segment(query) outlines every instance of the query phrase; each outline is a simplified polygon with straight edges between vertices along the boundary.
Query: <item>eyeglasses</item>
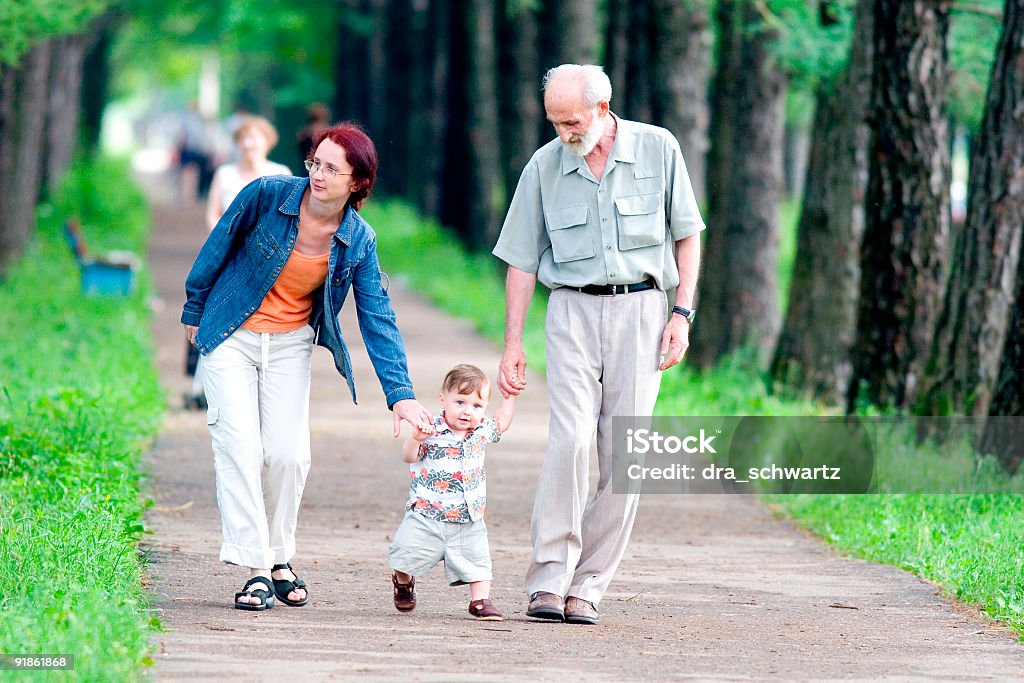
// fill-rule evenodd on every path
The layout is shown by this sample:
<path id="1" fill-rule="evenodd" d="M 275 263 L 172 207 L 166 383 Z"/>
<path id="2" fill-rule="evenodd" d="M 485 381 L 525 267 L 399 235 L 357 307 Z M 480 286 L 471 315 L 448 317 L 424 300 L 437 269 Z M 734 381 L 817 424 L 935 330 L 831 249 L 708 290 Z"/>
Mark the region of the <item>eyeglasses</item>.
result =
<path id="1" fill-rule="evenodd" d="M 325 178 L 330 179 L 340 175 L 354 175 L 354 172 L 341 172 L 331 167 L 323 165 L 320 161 L 310 160 L 305 160 L 304 165 L 311 176 L 321 169 Z"/>

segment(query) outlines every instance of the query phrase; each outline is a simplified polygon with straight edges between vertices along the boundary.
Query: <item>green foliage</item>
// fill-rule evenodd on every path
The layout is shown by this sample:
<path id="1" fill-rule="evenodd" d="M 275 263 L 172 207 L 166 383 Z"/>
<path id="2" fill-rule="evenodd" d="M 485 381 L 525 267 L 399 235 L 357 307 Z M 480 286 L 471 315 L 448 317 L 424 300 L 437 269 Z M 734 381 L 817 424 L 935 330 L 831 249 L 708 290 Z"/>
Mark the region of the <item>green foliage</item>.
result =
<path id="1" fill-rule="evenodd" d="M 983 115 L 987 88 L 1002 22 L 996 17 L 969 11 L 958 11 L 954 5 L 951 20 L 951 27 L 949 43 L 951 80 L 949 86 L 949 108 L 952 119 L 963 124 L 973 131 L 978 130 Z M 1002 0 L 978 0 L 977 7 L 995 12 L 1001 11 L 1003 6 Z"/>
<path id="2" fill-rule="evenodd" d="M 791 87 L 800 90 L 813 91 L 820 80 L 834 80 L 845 66 L 853 24 L 853 0 L 839 0 L 832 2 L 836 23 L 823 26 L 819 16 L 819 3 L 802 0 L 775 0 L 766 3 L 755 3 L 764 6 L 762 13 L 767 24 L 779 30 L 781 36 L 776 46 L 776 52 L 789 76 Z"/>
<path id="3" fill-rule="evenodd" d="M 304 105 L 313 100 L 329 101 L 333 94 L 334 65 L 339 25 L 343 22 L 365 29 L 365 16 L 353 10 L 340 11 L 276 0 L 256 4 L 237 0 L 182 0 L 171 7 L 158 0 L 123 0 L 128 18 L 115 46 L 113 62 L 119 75 L 116 96 L 123 98 L 148 89 L 165 89 L 180 105 L 196 97 L 195 82 L 204 56 L 217 55 L 221 64 L 226 103 L 245 93 L 251 101 L 272 98 L 271 106 Z"/>
<path id="4" fill-rule="evenodd" d="M 36 43 L 50 36 L 73 33 L 84 29 L 90 20 L 102 12 L 110 4 L 110 0 L 0 0 L 0 67 L 16 65 L 21 56 Z"/>
<path id="5" fill-rule="evenodd" d="M 163 403 L 154 366 L 145 287 L 128 299 L 85 297 L 80 290 L 79 275 L 61 231 L 64 217 L 73 213 L 80 217 L 91 248 L 98 250 L 110 246 L 142 253 L 148 222 L 145 204 L 121 163 L 76 164 L 55 195 L 55 204 L 41 207 L 39 228 L 22 262 L 12 270 L 0 293 L 0 423 L 0 567 L 0 652 L 74 654 L 76 670 L 61 680 L 134 680 L 147 658 L 149 628 L 159 624 L 149 614 L 147 597 L 142 587 L 142 561 L 135 546 L 144 531 L 138 467 L 140 456 L 158 429 Z"/>

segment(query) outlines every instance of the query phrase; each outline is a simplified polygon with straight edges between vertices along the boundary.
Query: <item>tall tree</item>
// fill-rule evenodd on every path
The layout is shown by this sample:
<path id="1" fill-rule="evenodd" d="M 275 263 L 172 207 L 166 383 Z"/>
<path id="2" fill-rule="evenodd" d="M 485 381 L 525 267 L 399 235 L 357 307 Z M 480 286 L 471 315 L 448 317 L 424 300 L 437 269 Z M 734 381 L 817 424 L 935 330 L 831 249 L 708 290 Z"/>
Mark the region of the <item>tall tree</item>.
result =
<path id="1" fill-rule="evenodd" d="M 35 228 L 35 208 L 39 196 L 42 177 L 42 145 L 44 137 L 51 58 L 52 39 L 45 39 L 32 47 L 11 76 L 3 78 L 3 103 L 0 107 L 4 115 L 0 130 L 2 156 L 10 160 L 10 165 L 6 165 L 0 178 L 0 208 L 4 209 L 0 217 L 0 273 L 19 256 Z"/>
<path id="2" fill-rule="evenodd" d="M 82 90 L 82 71 L 86 39 L 84 33 L 53 38 L 53 55 L 49 85 L 45 149 L 42 155 L 45 160 L 44 174 L 48 187 L 52 190 L 69 166 L 77 146 L 80 103 L 80 94 Z"/>
<path id="3" fill-rule="evenodd" d="M 860 275 L 860 247 L 864 225 L 864 194 L 867 181 L 867 150 L 870 132 L 866 118 L 870 99 L 873 5 L 872 0 L 860 0 L 856 6 L 855 25 L 847 66 L 838 83 L 823 80 L 817 91 L 810 158 L 797 234 L 797 249 L 787 312 L 773 362 L 773 379 L 800 393 L 831 402 L 841 402 L 847 394 L 852 370 L 849 351 L 854 343 Z"/>
<path id="4" fill-rule="evenodd" d="M 564 63 L 577 63 L 581 64 L 594 63 L 598 54 L 597 0 L 545 0 L 544 5 L 542 41 L 545 46 L 545 69 Z"/>
<path id="5" fill-rule="evenodd" d="M 336 119 L 356 121 L 375 133 L 374 122 L 383 108 L 383 97 L 375 76 L 381 72 L 372 69 L 381 65 L 380 45 L 384 39 L 381 28 L 383 21 L 381 0 L 340 0 L 338 10 L 339 33 L 335 66 L 336 89 L 333 110 Z"/>
<path id="6" fill-rule="evenodd" d="M 705 158 L 708 146 L 708 87 L 712 39 L 711 21 L 707 0 L 609 0 L 606 39 L 606 67 L 613 86 L 614 110 L 623 116 L 665 127 L 675 135 L 680 143 L 697 200 L 703 200 L 705 193 Z"/>
<path id="7" fill-rule="evenodd" d="M 866 198 L 866 220 L 861 262 L 862 276 L 848 408 L 853 409 L 859 400 L 900 409 L 912 407 L 921 386 L 942 301 L 949 260 L 950 215 L 949 210 L 950 155 L 945 107 L 948 78 L 947 47 L 949 23 L 948 4 L 927 0 L 876 0 L 874 11 L 874 44 L 868 188 Z"/>
<path id="8" fill-rule="evenodd" d="M 503 77 L 503 94 L 499 99 L 505 191 L 505 200 L 510 202 L 521 173 L 542 139 L 537 130 L 542 127 L 551 131 L 544 115 L 540 86 L 541 80 L 539 29 L 537 10 L 529 0 L 502 0 L 499 27 L 499 70 Z"/>
<path id="9" fill-rule="evenodd" d="M 777 265 L 783 132 L 786 77 L 772 48 L 779 39 L 778 29 L 764 21 L 756 3 L 751 0 L 722 0 L 717 8 L 720 31 L 714 117 L 721 119 L 712 130 L 713 167 L 709 171 L 710 225 L 707 241 L 703 286 L 700 295 L 701 324 L 695 326 L 691 357 L 697 364 L 708 367 L 729 351 L 749 345 L 756 349 L 761 361 L 766 362 L 775 342 L 780 324 L 776 273 Z"/>
<path id="10" fill-rule="evenodd" d="M 441 217 L 443 222 L 454 227 L 466 245 L 473 250 L 489 249 L 495 242 L 499 228 L 497 198 L 501 192 L 497 110 L 497 94 L 495 54 L 495 8 L 493 0 L 471 0 L 464 4 L 461 12 L 453 12 L 452 42 L 452 62 L 463 65 L 459 78 L 450 78 L 449 123 L 446 142 L 443 200 Z"/>
<path id="11" fill-rule="evenodd" d="M 693 188 L 698 200 L 703 200 L 705 193 L 705 157 L 708 146 L 708 122 L 709 118 L 707 88 L 710 66 L 712 36 L 710 16 L 706 0 L 651 0 L 652 66 L 650 73 L 653 80 L 651 90 L 653 122 L 666 128 L 675 134 L 680 143 Z"/>
<path id="12" fill-rule="evenodd" d="M 993 407 L 996 415 L 1013 406 L 1011 386 L 1020 387 L 1021 357 L 1021 327 L 1012 327 L 1015 301 L 1020 297 L 1014 275 L 1020 270 L 1022 233 L 1024 229 L 1024 33 L 1024 0 L 1007 0 L 1004 13 L 1002 33 L 991 72 L 983 119 L 970 167 L 966 229 L 958 235 L 954 262 L 939 329 L 935 336 L 929 378 L 932 382 L 919 410 L 933 415 L 950 413 L 986 416 Z M 1001 376 L 999 400 L 993 405 L 993 395 Z M 1018 413 L 1024 404 L 1017 402 Z"/>
<path id="13" fill-rule="evenodd" d="M 988 220 L 1006 226 L 1016 225 L 1016 240 L 1020 240 L 1021 225 L 1024 221 L 1024 156 L 1021 152 L 1024 123 L 1024 104 L 1021 97 L 1024 92 L 1024 1 L 1008 0 L 1004 17 L 1004 26 L 996 60 L 997 71 L 993 70 L 987 109 L 996 111 L 985 116 L 986 123 L 992 121 L 989 140 L 995 149 L 987 156 L 991 165 L 988 188 L 991 200 Z M 1013 313 L 1008 326 L 1007 335 L 989 410 L 989 415 L 1024 416 L 1024 378 L 1020 377 L 1024 364 L 1024 258 L 1017 260 Z M 995 89 L 1002 91 L 997 95 L 991 93 Z"/>
<path id="14" fill-rule="evenodd" d="M 606 17 L 604 41 L 603 64 L 612 86 L 613 97 L 625 101 L 624 95 L 627 88 L 627 61 L 629 57 L 632 8 L 634 3 L 629 0 L 607 0 L 605 9 Z M 629 116 L 634 116 L 623 109 L 623 113 Z M 617 101 L 616 106 L 620 106 Z"/>
<path id="15" fill-rule="evenodd" d="M 441 216 L 445 145 L 449 123 L 448 95 L 451 76 L 451 63 L 450 40 L 452 25 L 452 13 L 451 0 L 429 0 L 426 32 L 423 44 L 426 48 L 422 58 L 426 65 L 427 76 L 425 97 L 420 106 L 424 108 L 423 130 L 413 133 L 412 140 L 419 143 L 417 155 L 423 160 L 420 165 L 421 181 L 416 186 L 415 198 L 422 211 L 429 216 L 437 217 Z"/>

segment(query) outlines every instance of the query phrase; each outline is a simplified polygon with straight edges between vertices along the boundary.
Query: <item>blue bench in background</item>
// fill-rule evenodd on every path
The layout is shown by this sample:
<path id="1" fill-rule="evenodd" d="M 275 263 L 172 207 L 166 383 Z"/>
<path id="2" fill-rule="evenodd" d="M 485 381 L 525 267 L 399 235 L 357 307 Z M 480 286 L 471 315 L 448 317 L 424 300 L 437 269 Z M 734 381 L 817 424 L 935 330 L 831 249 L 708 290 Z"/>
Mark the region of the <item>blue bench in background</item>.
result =
<path id="1" fill-rule="evenodd" d="M 80 267 L 82 291 L 87 294 L 94 294 L 120 296 L 129 296 L 133 290 L 135 283 L 135 274 L 141 264 L 139 258 L 131 252 L 119 251 L 112 251 L 99 255 L 91 255 L 79 222 L 72 217 L 65 222 L 65 235 L 74 256 Z"/>

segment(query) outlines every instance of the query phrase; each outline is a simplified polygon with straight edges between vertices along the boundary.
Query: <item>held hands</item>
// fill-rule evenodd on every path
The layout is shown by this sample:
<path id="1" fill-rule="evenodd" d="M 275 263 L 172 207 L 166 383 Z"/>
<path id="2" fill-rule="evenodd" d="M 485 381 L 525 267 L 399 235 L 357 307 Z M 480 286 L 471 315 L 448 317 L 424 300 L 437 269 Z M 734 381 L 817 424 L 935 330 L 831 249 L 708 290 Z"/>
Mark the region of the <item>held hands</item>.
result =
<path id="1" fill-rule="evenodd" d="M 411 438 L 418 442 L 422 442 L 434 434 L 436 430 L 434 426 L 430 425 L 428 429 L 420 429 L 419 427 L 413 426 L 413 431 L 411 435 Z"/>
<path id="2" fill-rule="evenodd" d="M 659 370 L 666 370 L 678 364 L 682 359 L 689 345 L 688 337 L 689 331 L 689 320 L 679 315 L 672 315 L 663 332 L 660 353 L 664 360 L 659 366 Z"/>
<path id="3" fill-rule="evenodd" d="M 521 344 L 511 344 L 506 344 L 504 353 L 499 365 L 498 380 L 499 389 L 503 397 L 516 396 L 526 388 L 526 368 L 527 364 L 526 357 Z"/>
<path id="4" fill-rule="evenodd" d="M 425 434 L 424 438 L 434 432 L 433 417 L 427 409 L 414 399 L 404 399 L 395 403 L 392 407 L 394 418 L 394 434 L 396 438 L 400 435 L 401 421 L 406 421 L 417 431 Z"/>

